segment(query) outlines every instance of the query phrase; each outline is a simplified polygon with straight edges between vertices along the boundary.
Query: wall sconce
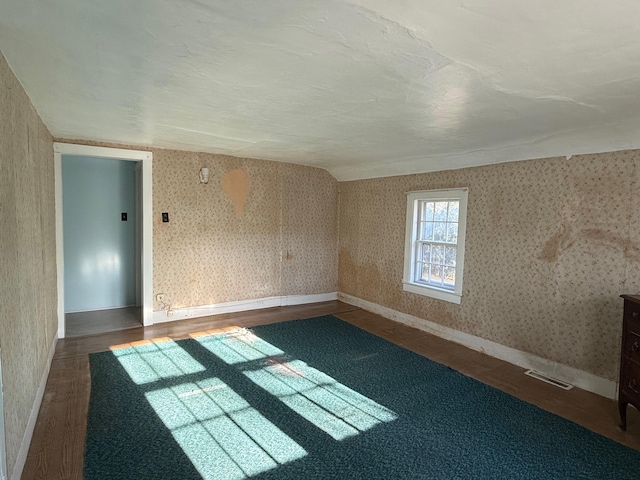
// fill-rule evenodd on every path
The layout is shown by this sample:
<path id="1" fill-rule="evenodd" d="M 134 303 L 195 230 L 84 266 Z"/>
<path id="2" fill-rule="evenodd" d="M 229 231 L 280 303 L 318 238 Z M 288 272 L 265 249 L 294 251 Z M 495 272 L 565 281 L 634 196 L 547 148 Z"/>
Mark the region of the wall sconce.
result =
<path id="1" fill-rule="evenodd" d="M 203 167 L 200 171 L 200 182 L 206 184 L 208 183 L 209 179 L 209 168 Z"/>

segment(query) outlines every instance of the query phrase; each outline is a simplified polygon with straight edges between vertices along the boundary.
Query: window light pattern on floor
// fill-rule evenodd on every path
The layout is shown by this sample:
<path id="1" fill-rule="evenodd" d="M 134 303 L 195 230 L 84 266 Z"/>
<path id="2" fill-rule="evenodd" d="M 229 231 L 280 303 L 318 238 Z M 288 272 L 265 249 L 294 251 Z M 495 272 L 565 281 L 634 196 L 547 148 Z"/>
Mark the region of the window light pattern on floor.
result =
<path id="1" fill-rule="evenodd" d="M 200 382 L 182 384 L 172 388 L 153 391 L 146 394 L 146 398 L 204 479 L 244 479 L 305 456 L 306 451 L 253 408 L 240 396 L 219 379 L 211 378 Z"/>
<path id="2" fill-rule="evenodd" d="M 292 410 L 336 440 L 342 440 L 356 435 L 381 423 L 395 420 L 397 416 L 394 412 L 338 382 L 331 377 L 299 360 L 287 359 L 283 351 L 245 330 L 241 330 L 230 334 L 195 337 L 198 342 L 225 362 L 238 368 L 257 385 L 276 397 Z"/>
<path id="3" fill-rule="evenodd" d="M 181 376 L 205 371 L 205 367 L 194 359 L 175 342 L 168 338 L 163 338 L 112 347 L 112 351 L 131 378 L 138 385 L 150 383 L 163 379 Z"/>
<path id="4" fill-rule="evenodd" d="M 190 382 L 186 381 L 170 387 L 154 389 L 152 383 L 164 379 L 171 379 L 202 372 L 207 370 L 187 352 L 169 338 L 112 347 L 112 351 L 134 382 L 139 385 L 151 385 L 144 396 L 204 480 L 222 479 L 241 480 L 275 468 L 279 465 L 299 459 L 307 455 L 305 450 L 260 413 L 223 381 L 215 377 Z"/>

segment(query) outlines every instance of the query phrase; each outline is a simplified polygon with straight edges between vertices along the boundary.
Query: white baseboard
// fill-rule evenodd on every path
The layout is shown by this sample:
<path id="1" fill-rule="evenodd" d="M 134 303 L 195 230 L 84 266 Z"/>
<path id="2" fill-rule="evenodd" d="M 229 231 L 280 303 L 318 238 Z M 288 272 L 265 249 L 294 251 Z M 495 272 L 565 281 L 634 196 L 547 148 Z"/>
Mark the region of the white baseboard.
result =
<path id="1" fill-rule="evenodd" d="M 138 307 L 141 305 L 131 304 L 129 305 L 114 306 L 108 307 L 104 307 L 88 309 L 80 310 L 66 311 L 65 314 L 84 313 L 89 312 L 93 312 L 107 310 L 111 310 L 127 308 L 134 307 Z"/>
<path id="2" fill-rule="evenodd" d="M 521 367 L 527 369 L 534 369 L 580 388 L 611 399 L 617 398 L 617 383 L 584 371 L 525 352 L 485 339 L 450 328 L 427 320 L 404 313 L 343 293 L 338 293 L 339 300 L 395 321 L 427 332 Z"/>
<path id="3" fill-rule="evenodd" d="M 217 304 L 177 309 L 172 309 L 173 315 L 168 317 L 166 310 L 157 311 L 153 312 L 153 323 L 158 323 L 174 321 L 192 318 L 238 312 L 275 307 L 315 303 L 334 300 L 339 297 L 336 291 L 331 293 L 302 295 L 277 296 L 258 299 L 235 301 Z"/>
<path id="4" fill-rule="evenodd" d="M 324 302 L 329 301 L 337 300 L 338 296 L 338 292 L 331 292 L 329 293 L 320 294 L 300 295 L 292 295 L 284 296 L 280 297 L 282 302 L 280 306 L 289 306 L 307 304 Z"/>
<path id="5" fill-rule="evenodd" d="M 53 340 L 49 351 L 47 361 L 45 367 L 34 401 L 17 456 L 12 472 L 11 480 L 20 480 L 27 458 L 28 453 L 33 435 L 35 426 L 44 394 L 58 338 L 56 334 Z"/>

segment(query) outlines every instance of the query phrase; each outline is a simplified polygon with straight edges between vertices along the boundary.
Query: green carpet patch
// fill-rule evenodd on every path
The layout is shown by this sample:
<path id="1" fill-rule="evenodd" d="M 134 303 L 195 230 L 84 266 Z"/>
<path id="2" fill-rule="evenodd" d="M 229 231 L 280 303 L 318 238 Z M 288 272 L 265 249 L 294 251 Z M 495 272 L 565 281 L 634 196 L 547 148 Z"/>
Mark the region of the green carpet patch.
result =
<path id="1" fill-rule="evenodd" d="M 631 449 L 330 316 L 205 335 L 175 342 L 164 338 L 90 355 L 92 391 L 90 400 L 85 457 L 85 479 L 343 479 L 639 479 L 640 452 Z"/>

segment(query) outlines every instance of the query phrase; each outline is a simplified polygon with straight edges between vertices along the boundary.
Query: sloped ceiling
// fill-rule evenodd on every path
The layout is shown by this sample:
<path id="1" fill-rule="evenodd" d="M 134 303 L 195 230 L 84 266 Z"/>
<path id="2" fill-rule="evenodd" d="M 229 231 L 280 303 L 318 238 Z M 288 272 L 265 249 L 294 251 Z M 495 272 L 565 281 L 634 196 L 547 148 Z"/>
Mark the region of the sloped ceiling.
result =
<path id="1" fill-rule="evenodd" d="M 640 1 L 577 0 L 522 2 L 503 0 L 466 0 L 459 2 L 416 0 L 270 0 L 105 0 L 3 0 L 0 4 L 0 48 L 53 136 L 211 152 L 312 165 L 327 169 L 340 180 L 422 172 L 507 161 L 640 147 Z"/>

